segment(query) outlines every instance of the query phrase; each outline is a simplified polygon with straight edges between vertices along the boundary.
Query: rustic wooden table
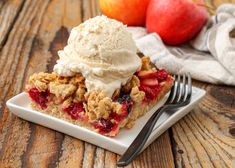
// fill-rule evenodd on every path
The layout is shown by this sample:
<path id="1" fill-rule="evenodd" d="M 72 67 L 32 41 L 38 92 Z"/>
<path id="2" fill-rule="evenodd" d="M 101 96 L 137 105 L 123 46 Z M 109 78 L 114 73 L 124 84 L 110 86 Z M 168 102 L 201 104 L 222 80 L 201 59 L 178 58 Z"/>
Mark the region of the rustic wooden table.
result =
<path id="1" fill-rule="evenodd" d="M 35 72 L 44 71 L 52 71 L 53 66 L 57 58 L 57 51 L 65 46 L 71 28 L 77 25 L 88 18 L 99 14 L 98 4 L 96 0 L 0 0 L 0 87 L 1 91 L 0 98 L 0 167 L 82 167 L 86 168 L 93 167 L 105 167 L 109 168 L 116 167 L 116 162 L 120 156 L 90 144 L 55 131 L 23 120 L 11 114 L 5 104 L 6 100 L 23 91 L 28 77 Z M 135 160 L 128 167 L 168 168 L 175 167 L 235 167 L 235 88 L 226 86 L 218 86 L 200 82 L 194 81 L 194 85 L 202 88 L 207 91 L 207 95 L 193 111 L 182 119 L 153 143 Z M 220 0 L 207 0 L 211 7 L 214 8 L 225 1 Z M 235 0 L 226 1 L 235 3 Z"/>

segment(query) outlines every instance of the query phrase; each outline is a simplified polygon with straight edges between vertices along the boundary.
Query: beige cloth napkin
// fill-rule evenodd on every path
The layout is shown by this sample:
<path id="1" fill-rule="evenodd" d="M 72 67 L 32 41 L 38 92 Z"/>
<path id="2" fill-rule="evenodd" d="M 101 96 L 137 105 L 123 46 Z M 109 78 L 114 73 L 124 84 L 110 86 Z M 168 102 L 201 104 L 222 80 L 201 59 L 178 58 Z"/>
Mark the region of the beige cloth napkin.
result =
<path id="1" fill-rule="evenodd" d="M 132 34 L 138 48 L 142 53 L 150 57 L 152 62 L 156 64 L 157 67 L 162 68 L 168 69 L 168 71 L 174 74 L 181 74 L 190 73 L 193 78 L 199 80 L 211 83 L 218 84 L 235 85 L 235 5 L 231 4 L 223 4 L 216 10 L 216 15 L 211 17 L 208 22 L 201 31 L 196 38 L 191 41 L 187 44 L 175 47 L 169 46 L 164 45 L 160 37 L 155 33 L 148 34 L 145 28 L 139 27 L 128 27 L 128 29 Z"/>

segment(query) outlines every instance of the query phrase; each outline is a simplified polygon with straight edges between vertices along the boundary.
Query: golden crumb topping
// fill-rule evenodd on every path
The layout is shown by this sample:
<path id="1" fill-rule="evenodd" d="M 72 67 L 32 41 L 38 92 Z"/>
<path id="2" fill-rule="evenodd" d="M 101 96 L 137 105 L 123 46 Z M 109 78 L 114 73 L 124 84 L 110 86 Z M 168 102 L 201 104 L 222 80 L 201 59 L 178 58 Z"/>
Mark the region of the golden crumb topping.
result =
<path id="1" fill-rule="evenodd" d="M 117 114 L 121 114 L 122 110 L 121 108 L 122 108 L 121 104 L 117 103 L 118 102 L 113 102 L 112 99 L 106 96 L 104 91 L 100 90 L 102 91 L 95 91 L 90 93 L 87 100 L 87 113 L 89 117 L 90 120 L 94 120 L 100 118 L 108 119 L 110 113 L 112 112 L 116 112 Z"/>
<path id="2" fill-rule="evenodd" d="M 141 58 L 142 64 L 141 70 L 148 70 L 152 69 L 151 64 L 150 58 L 146 56 L 145 56 Z"/>
<path id="3" fill-rule="evenodd" d="M 88 115 L 90 120 L 94 120 L 98 118 L 108 118 L 108 117 L 112 110 L 112 101 L 108 96 L 107 98 L 104 91 L 94 91 L 89 94 L 87 101 L 87 109 Z"/>
<path id="4" fill-rule="evenodd" d="M 75 85 L 69 84 L 59 84 L 56 82 L 51 82 L 49 83 L 49 87 L 50 93 L 56 94 L 54 95 L 57 97 L 62 97 L 63 99 L 70 96 L 74 94 L 77 88 Z"/>
<path id="5" fill-rule="evenodd" d="M 145 92 L 138 90 L 140 89 L 136 86 L 137 87 L 133 87 L 130 94 L 131 97 L 134 102 L 142 102 L 142 100 L 143 100 L 145 96 Z"/>
<path id="6" fill-rule="evenodd" d="M 52 74 L 48 73 L 40 72 L 41 73 L 33 74 L 34 75 L 30 76 L 29 81 L 29 86 L 28 84 L 27 88 L 35 87 L 40 91 L 46 91 L 48 88 L 48 84 L 52 81 L 54 81 L 57 77 L 55 73 L 50 73 Z"/>
<path id="7" fill-rule="evenodd" d="M 86 92 L 86 88 L 80 85 L 79 84 L 78 88 L 75 93 L 74 97 L 74 101 L 78 102 L 83 101 L 81 102 L 85 101 L 85 96 L 84 96 Z"/>

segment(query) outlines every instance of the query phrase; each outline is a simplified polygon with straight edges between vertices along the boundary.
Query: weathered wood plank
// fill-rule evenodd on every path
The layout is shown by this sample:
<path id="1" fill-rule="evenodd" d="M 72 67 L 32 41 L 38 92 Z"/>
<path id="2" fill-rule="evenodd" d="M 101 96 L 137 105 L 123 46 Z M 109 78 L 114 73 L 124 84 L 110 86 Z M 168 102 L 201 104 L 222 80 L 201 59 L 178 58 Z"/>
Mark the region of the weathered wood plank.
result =
<path id="1" fill-rule="evenodd" d="M 1 86 L 2 90 L 1 97 L 1 102 L 3 109 L 2 111 L 3 113 L 1 120 L 0 130 L 1 130 L 1 160 L 0 167 L 19 167 L 22 165 L 21 157 L 27 147 L 27 142 L 29 138 L 30 134 L 30 130 L 28 122 L 19 119 L 11 115 L 5 108 L 5 100 L 14 95 L 20 92 L 22 88 L 22 76 L 24 72 L 27 63 L 28 57 L 24 55 L 30 51 L 30 47 L 33 40 L 32 36 L 37 32 L 39 25 L 34 22 L 35 17 L 40 19 L 46 6 L 47 1 L 41 2 L 35 2 L 27 1 L 24 6 L 12 30 L 9 35 L 8 39 L 2 50 L 1 55 L 1 62 L 0 62 L 2 69 L 0 76 L 2 80 Z M 11 128 L 10 125 L 15 125 Z M 7 82 L 4 84 L 5 80 Z M 35 7 L 38 6 L 38 8 Z"/>
<path id="2" fill-rule="evenodd" d="M 97 168 L 103 168 L 105 163 L 104 162 L 105 154 L 105 150 L 101 148 L 97 147 L 94 160 L 94 167 Z"/>
<path id="3" fill-rule="evenodd" d="M 161 168 L 165 168 L 165 167 L 169 168 L 173 168 L 174 166 L 173 153 L 172 155 L 171 144 L 170 139 L 168 131 L 164 133 L 156 140 L 144 151 L 138 156 L 136 160 L 133 161 L 132 165 L 129 166 L 132 167 L 140 167 Z"/>
<path id="4" fill-rule="evenodd" d="M 24 0 L 11 0 L 5 1 L 7 0 L 3 0 L 1 1 L 0 2 L 0 38 L 0 51 L 2 47 L 2 46 L 5 42 L 14 24 L 16 19 L 17 19 L 18 15 L 20 12 L 24 4 Z"/>
<path id="5" fill-rule="evenodd" d="M 83 163 L 84 152 L 85 147 L 84 142 L 81 141 L 68 136 L 65 136 L 65 138 L 62 147 L 61 151 L 61 155 L 58 161 L 57 166 L 58 168 L 71 167 L 82 167 Z"/>
<path id="6" fill-rule="evenodd" d="M 97 15 L 101 14 L 101 13 L 98 6 L 98 1 L 96 0 L 83 0 L 82 8 L 83 10 L 83 21 L 84 21 L 88 19 Z"/>
<path id="7" fill-rule="evenodd" d="M 235 161 L 235 136 L 231 133 L 234 129 L 235 115 L 235 88 L 231 88 L 226 86 L 219 86 L 209 85 L 204 87 L 207 91 L 207 95 L 203 100 L 190 114 L 185 117 L 179 122 L 173 126 L 173 132 L 175 144 L 175 152 L 176 162 L 178 167 L 195 167 L 199 166 L 204 167 L 235 167 L 234 159 Z"/>
<path id="8" fill-rule="evenodd" d="M 57 58 L 57 51 L 63 48 L 67 41 L 68 35 L 68 31 L 73 27 L 77 25 L 81 22 L 80 13 L 80 2 L 73 0 L 63 0 L 61 1 L 50 1 L 41 23 L 41 25 L 37 35 L 35 38 L 34 44 L 31 51 L 31 59 L 28 65 L 28 70 L 26 74 L 25 79 L 34 72 L 45 71 L 52 71 L 54 65 Z M 55 167 L 56 165 L 63 166 L 64 163 L 62 158 L 64 154 L 60 149 L 66 149 L 65 145 L 67 141 L 65 142 L 63 141 L 64 135 L 60 133 L 56 133 L 53 130 L 43 129 L 37 125 L 38 130 L 35 134 L 35 138 L 32 147 L 25 152 L 29 152 L 28 157 L 32 162 L 28 164 L 30 167 L 30 164 L 34 165 L 39 163 L 44 167 L 50 166 L 51 167 Z M 79 160 L 74 156 L 71 160 L 74 166 Z M 75 148 L 81 149 L 78 147 L 82 142 L 78 143 L 74 142 Z M 44 135 L 45 140 L 42 144 L 40 136 Z M 43 153 L 41 154 L 47 157 L 38 157 L 37 153 Z M 62 159 L 61 164 L 58 164 L 59 159 Z M 59 138 L 55 142 L 55 135 Z M 37 158 L 37 162 L 35 162 L 33 158 Z M 44 149 L 39 147 L 44 145 Z M 46 146 L 49 142 L 50 146 Z M 40 61 L 40 65 L 38 64 Z"/>
<path id="9" fill-rule="evenodd" d="M 31 1 L 27 0 L 17 20 L 1 53 L 1 64 L 3 68 L 1 72 L 1 79 L 7 79 L 5 80 L 1 80 L 2 95 L 1 93 L 1 102 L 4 106 L 6 99 L 18 93 L 22 90 L 22 84 L 25 84 L 26 79 L 34 72 L 40 71 L 44 71 L 48 68 L 47 64 L 50 63 L 53 51 L 49 52 L 51 45 L 52 49 L 56 49 L 62 48 L 61 44 L 65 43 L 67 39 L 59 38 L 57 44 L 52 45 L 51 43 L 56 35 L 56 33 L 65 23 L 70 29 L 80 22 L 80 13 L 77 9 L 79 1 L 49 1 L 51 2 L 42 0 L 38 1 Z M 1 153 L 1 166 L 11 167 L 29 166 L 33 167 L 39 163 L 43 166 L 53 166 L 59 158 L 60 151 L 63 135 L 54 131 L 34 125 L 29 127 L 29 123 L 14 117 L 3 106 L 3 111 L 1 126 L 1 146 L 3 146 Z M 70 9 L 72 9 L 76 12 L 71 13 Z M 12 124 L 15 127 L 8 127 Z M 69 5 L 65 6 L 67 2 Z M 25 129 L 19 129 L 23 127 Z"/>

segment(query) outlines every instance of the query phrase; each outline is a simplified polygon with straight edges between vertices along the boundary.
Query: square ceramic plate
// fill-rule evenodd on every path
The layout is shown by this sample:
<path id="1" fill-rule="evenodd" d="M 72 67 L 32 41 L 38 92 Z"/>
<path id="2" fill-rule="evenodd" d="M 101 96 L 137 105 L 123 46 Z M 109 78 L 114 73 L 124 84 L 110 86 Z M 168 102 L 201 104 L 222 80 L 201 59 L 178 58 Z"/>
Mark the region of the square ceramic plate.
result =
<path id="1" fill-rule="evenodd" d="M 96 145 L 111 151 L 122 155 L 134 139 L 137 136 L 141 129 L 153 113 L 167 100 L 167 95 L 147 113 L 142 117 L 138 119 L 135 125 L 132 129 L 122 129 L 116 137 L 107 137 L 82 127 L 73 124 L 68 122 L 34 110 L 30 106 L 30 100 L 27 93 L 23 93 L 19 94 L 7 101 L 7 105 L 11 112 L 23 119 L 39 124 L 69 135 Z M 189 112 L 200 99 L 205 95 L 205 91 L 201 89 L 193 87 L 193 92 L 192 99 L 190 104 L 178 110 L 177 112 L 170 116 L 166 114 L 162 115 L 162 116 L 156 124 L 154 129 L 147 142 L 143 150 L 165 131 L 175 123 Z"/>

